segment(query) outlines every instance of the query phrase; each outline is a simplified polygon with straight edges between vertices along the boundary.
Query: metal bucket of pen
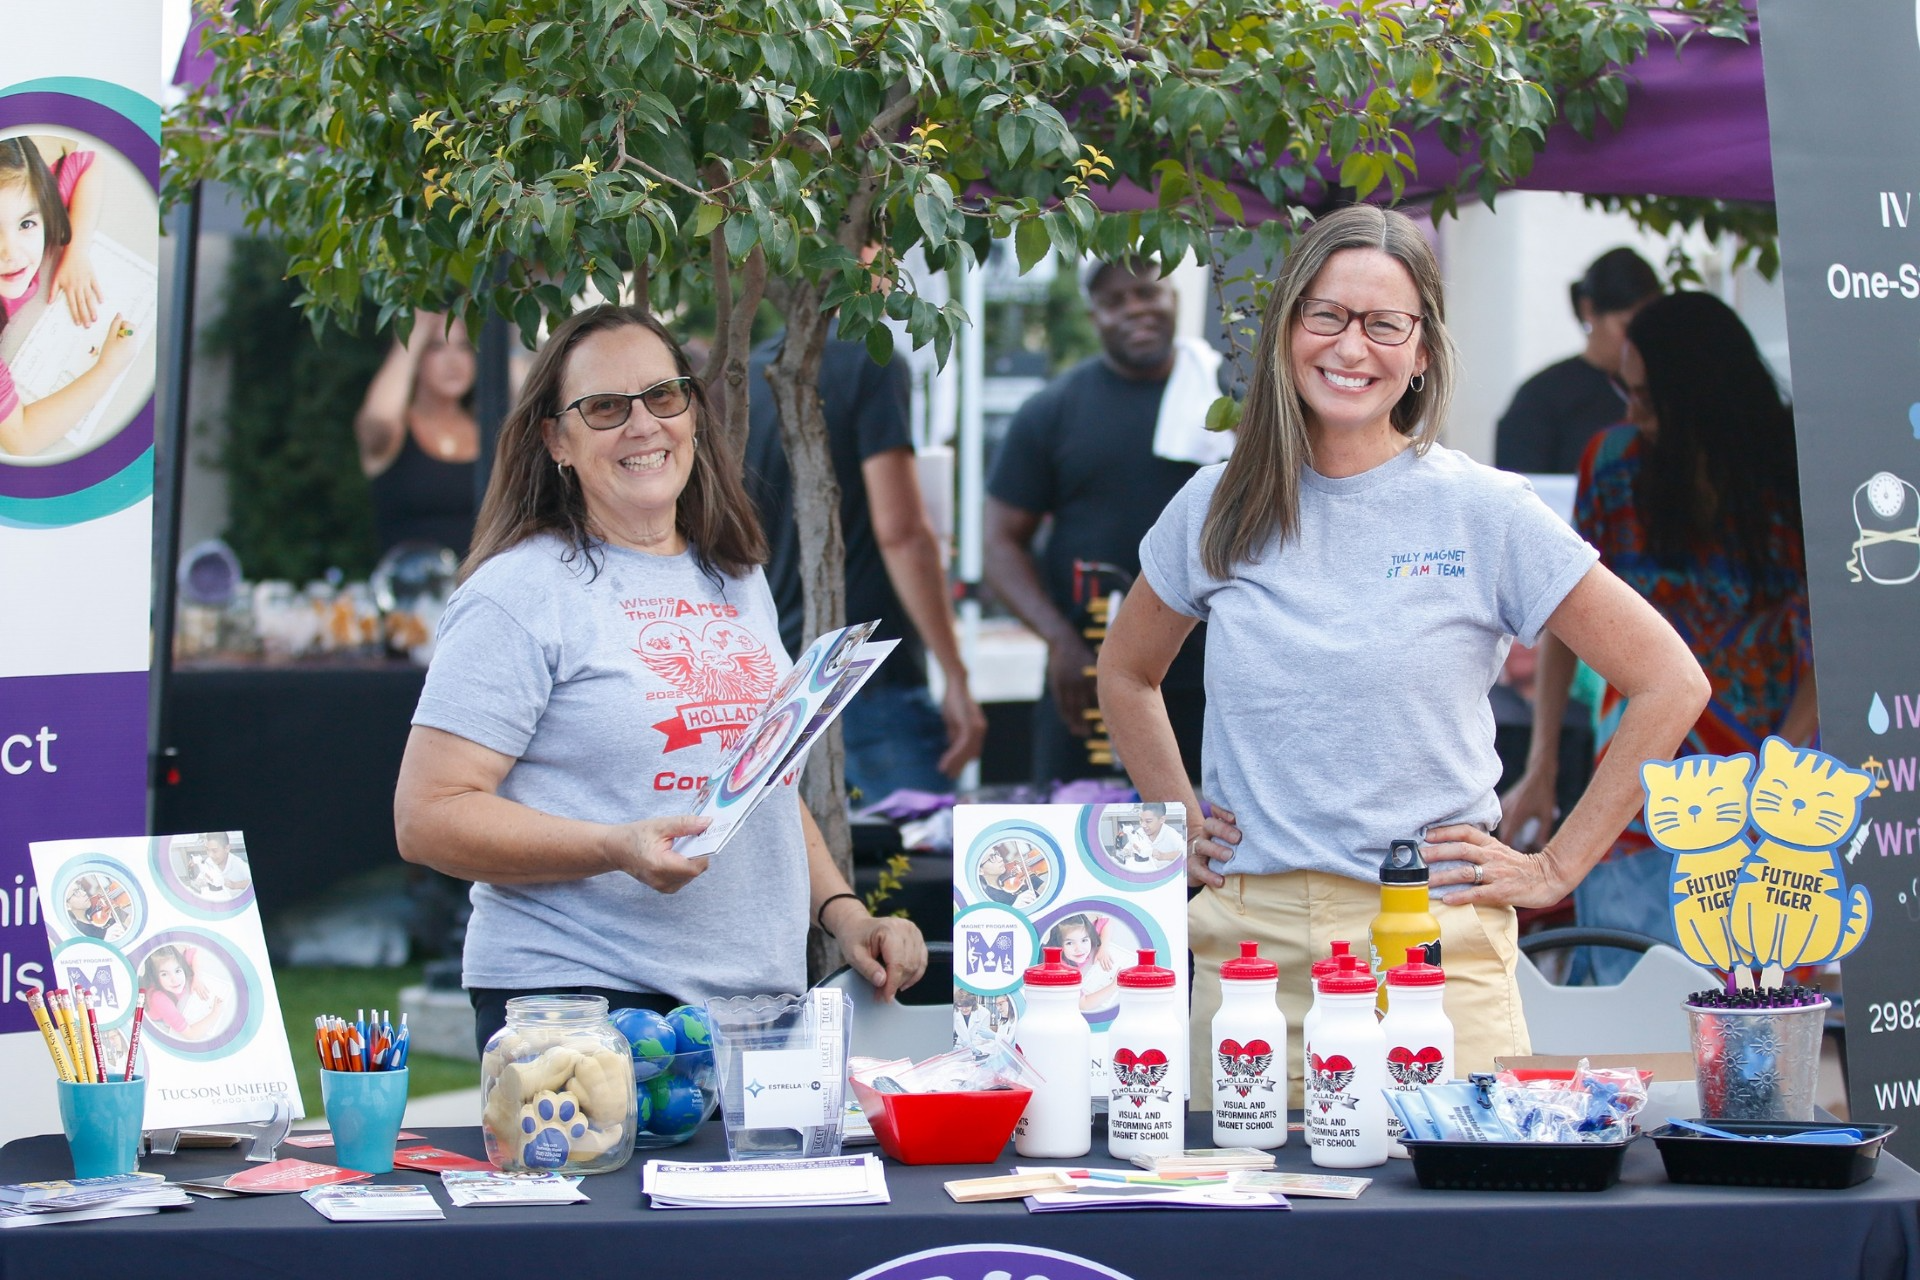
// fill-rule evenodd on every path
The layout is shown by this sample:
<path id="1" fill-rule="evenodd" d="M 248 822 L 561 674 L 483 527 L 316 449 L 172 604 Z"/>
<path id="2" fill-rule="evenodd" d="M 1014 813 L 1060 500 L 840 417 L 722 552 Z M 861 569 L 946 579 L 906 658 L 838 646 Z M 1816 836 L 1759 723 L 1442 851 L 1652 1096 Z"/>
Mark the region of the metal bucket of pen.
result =
<path id="1" fill-rule="evenodd" d="M 1804 1122 L 1813 1120 L 1824 1024 L 1831 1003 L 1822 999 L 1818 1004 L 1778 1009 L 1722 1009 L 1687 1006 L 1703 1119 Z"/>

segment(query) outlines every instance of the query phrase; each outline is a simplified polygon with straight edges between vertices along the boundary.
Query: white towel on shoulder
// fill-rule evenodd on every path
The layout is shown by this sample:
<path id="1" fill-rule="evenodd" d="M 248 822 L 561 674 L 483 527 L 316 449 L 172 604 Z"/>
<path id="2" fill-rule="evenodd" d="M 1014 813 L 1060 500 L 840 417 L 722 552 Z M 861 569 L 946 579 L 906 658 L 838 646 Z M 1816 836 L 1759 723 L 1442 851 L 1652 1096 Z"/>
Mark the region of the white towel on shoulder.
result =
<path id="1" fill-rule="evenodd" d="M 1175 361 L 1160 404 L 1152 448 L 1157 457 L 1204 466 L 1226 460 L 1233 448 L 1234 432 L 1209 432 L 1205 425 L 1208 408 L 1220 395 L 1218 373 L 1224 357 L 1209 344 L 1199 338 L 1187 337 L 1175 339 Z"/>

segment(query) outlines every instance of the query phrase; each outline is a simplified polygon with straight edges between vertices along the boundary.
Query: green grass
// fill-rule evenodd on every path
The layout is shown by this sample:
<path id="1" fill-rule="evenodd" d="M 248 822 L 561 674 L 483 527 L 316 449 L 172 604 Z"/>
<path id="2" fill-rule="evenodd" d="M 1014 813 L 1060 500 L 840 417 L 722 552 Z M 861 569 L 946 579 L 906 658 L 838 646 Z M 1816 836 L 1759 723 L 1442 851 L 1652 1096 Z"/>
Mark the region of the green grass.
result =
<path id="1" fill-rule="evenodd" d="M 397 1021 L 401 988 L 421 982 L 421 965 L 415 964 L 395 968 L 289 967 L 275 970 L 274 977 L 294 1062 L 296 1077 L 310 1119 L 323 1115 L 318 1062 L 313 1046 L 313 1018 L 326 1013 L 351 1019 L 359 1008 L 391 1009 Z M 408 1091 L 411 1098 L 477 1087 L 480 1070 L 475 1062 L 422 1053 L 410 1053 Z"/>

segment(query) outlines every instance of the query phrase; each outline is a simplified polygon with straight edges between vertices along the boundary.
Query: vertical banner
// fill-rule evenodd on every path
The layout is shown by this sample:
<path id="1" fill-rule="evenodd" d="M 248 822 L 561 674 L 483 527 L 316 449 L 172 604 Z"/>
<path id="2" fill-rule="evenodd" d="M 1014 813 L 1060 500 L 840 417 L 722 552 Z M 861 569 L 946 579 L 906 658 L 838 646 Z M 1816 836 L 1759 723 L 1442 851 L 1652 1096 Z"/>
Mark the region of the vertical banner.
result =
<path id="1" fill-rule="evenodd" d="M 1908 1163 L 1920 1160 L 1920 781 L 1920 412 L 1920 135 L 1915 131 L 1911 88 L 1920 78 L 1920 20 L 1915 0 L 1761 0 L 1763 49 L 1790 335 L 1807 561 L 1824 750 L 1873 776 L 1859 831 L 1842 853 L 1846 877 L 1872 895 L 1874 928 L 1843 966 L 1852 1118 L 1902 1125 L 1891 1146 Z"/>
<path id="2" fill-rule="evenodd" d="M 68 0 L 55 20 L 14 22 L 0 48 L 0 1039 L 0 1074 L 19 1088 L 0 1137 L 57 1127 L 50 1071 L 22 992 L 48 982 L 47 936 L 34 893 L 28 846 L 33 840 L 142 834 L 145 816 L 156 354 L 161 8 L 149 0 Z"/>

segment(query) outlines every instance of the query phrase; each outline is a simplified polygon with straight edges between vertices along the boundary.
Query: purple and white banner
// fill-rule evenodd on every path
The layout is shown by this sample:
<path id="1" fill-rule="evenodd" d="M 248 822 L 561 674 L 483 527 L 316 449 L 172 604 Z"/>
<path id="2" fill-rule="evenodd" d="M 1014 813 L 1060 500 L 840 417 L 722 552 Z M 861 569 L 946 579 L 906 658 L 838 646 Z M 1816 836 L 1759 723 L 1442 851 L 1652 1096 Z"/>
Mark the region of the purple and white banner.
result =
<path id="1" fill-rule="evenodd" d="M 21 1089 L 1 1137 L 48 1128 L 53 1073 L 22 997 L 25 989 L 49 984 L 47 934 L 36 902 L 28 842 L 76 837 L 134 836 L 144 832 L 147 776 L 154 431 L 158 298 L 161 7 L 150 0 L 68 0 L 54 20 L 17 22 L 0 45 L 0 1073 Z"/>

